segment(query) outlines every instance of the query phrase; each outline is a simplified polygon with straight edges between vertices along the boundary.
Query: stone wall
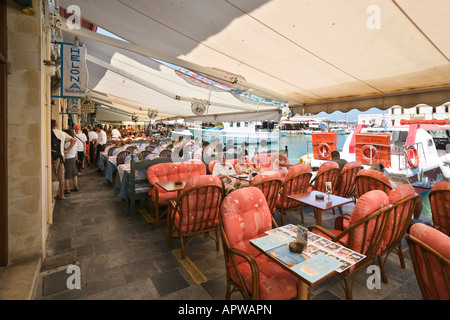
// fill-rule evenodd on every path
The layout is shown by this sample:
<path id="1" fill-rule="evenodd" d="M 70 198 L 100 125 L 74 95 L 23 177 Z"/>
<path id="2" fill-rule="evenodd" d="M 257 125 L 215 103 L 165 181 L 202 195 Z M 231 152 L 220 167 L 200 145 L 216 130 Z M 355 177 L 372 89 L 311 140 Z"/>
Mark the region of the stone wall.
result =
<path id="1" fill-rule="evenodd" d="M 43 190 L 45 185 L 43 175 L 45 164 L 44 159 L 45 147 L 43 132 L 45 113 L 43 90 L 45 86 L 42 82 L 44 72 L 42 46 L 43 40 L 42 29 L 42 0 L 33 0 L 33 7 L 36 13 L 33 17 L 23 13 L 20 6 L 9 0 L 7 5 L 8 59 L 11 65 L 11 73 L 8 77 L 8 160 L 9 210 L 8 214 L 9 242 L 9 259 L 10 263 L 18 262 L 43 256 L 43 246 L 45 235 L 45 229 L 43 216 L 47 216 L 43 211 L 46 206 L 47 191 Z"/>

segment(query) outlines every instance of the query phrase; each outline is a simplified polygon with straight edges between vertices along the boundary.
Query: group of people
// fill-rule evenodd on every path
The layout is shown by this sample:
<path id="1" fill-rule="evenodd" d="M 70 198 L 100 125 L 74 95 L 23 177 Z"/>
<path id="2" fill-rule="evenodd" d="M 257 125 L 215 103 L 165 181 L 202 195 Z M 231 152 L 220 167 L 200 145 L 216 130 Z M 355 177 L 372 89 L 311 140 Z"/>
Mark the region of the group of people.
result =
<path id="1" fill-rule="evenodd" d="M 70 128 L 63 131 L 58 129 L 56 120 L 51 120 L 52 138 L 52 180 L 59 183 L 58 193 L 54 198 L 58 200 L 64 200 L 69 193 L 79 191 L 78 177 L 82 175 L 81 170 L 85 168 L 86 164 L 89 165 L 97 163 L 100 152 L 105 150 L 107 141 L 107 137 L 101 124 L 96 125 L 95 129 L 91 124 L 86 128 L 82 129 L 80 125 L 75 125 L 72 130 Z M 72 188 L 70 188 L 70 182 L 72 182 Z"/>

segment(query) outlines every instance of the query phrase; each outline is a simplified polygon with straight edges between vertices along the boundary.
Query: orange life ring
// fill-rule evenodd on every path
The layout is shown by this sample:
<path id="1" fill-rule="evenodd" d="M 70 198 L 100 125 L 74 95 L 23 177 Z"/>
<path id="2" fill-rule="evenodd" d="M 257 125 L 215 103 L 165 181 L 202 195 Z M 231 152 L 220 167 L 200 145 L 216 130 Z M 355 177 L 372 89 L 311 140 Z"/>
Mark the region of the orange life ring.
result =
<path id="1" fill-rule="evenodd" d="M 373 161 L 371 162 L 378 160 L 378 150 L 372 145 L 366 145 L 362 147 L 361 151 L 362 157 L 364 161 Z M 369 156 L 372 155 L 371 157 Z"/>
<path id="2" fill-rule="evenodd" d="M 326 143 L 320 143 L 318 146 L 318 152 L 321 157 L 326 158 L 330 156 L 331 154 L 331 150 L 330 146 Z"/>
<path id="3" fill-rule="evenodd" d="M 414 169 L 418 167 L 419 165 L 419 157 L 418 152 L 416 148 L 412 146 L 409 146 L 406 151 L 406 155 L 407 161 L 409 166 Z"/>

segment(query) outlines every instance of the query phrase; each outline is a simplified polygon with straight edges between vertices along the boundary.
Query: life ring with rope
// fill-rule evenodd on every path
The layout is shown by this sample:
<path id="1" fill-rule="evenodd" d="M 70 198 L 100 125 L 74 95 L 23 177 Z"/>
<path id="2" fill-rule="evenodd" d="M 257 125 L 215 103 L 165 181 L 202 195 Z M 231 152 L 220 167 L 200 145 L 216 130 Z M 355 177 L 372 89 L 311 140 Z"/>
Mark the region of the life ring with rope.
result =
<path id="1" fill-rule="evenodd" d="M 362 159 L 365 161 L 373 162 L 377 160 L 378 160 L 378 150 L 372 145 L 366 145 L 361 148 Z"/>
<path id="2" fill-rule="evenodd" d="M 320 143 L 318 146 L 319 155 L 323 157 L 324 158 L 328 158 L 331 154 L 331 150 L 330 146 L 326 143 Z"/>
<path id="3" fill-rule="evenodd" d="M 414 169 L 418 167 L 419 165 L 419 157 L 417 149 L 413 146 L 409 146 L 406 150 L 406 158 L 409 166 Z"/>

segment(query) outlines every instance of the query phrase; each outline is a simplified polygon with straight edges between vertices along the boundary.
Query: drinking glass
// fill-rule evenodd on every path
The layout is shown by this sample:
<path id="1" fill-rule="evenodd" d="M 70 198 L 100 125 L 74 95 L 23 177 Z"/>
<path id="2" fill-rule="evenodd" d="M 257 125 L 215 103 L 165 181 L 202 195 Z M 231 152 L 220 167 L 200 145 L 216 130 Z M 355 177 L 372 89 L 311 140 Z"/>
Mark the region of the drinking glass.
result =
<path id="1" fill-rule="evenodd" d="M 331 199 L 332 189 L 332 183 L 330 182 L 326 182 L 325 187 L 326 187 L 326 191 L 328 199 L 329 200 Z"/>

